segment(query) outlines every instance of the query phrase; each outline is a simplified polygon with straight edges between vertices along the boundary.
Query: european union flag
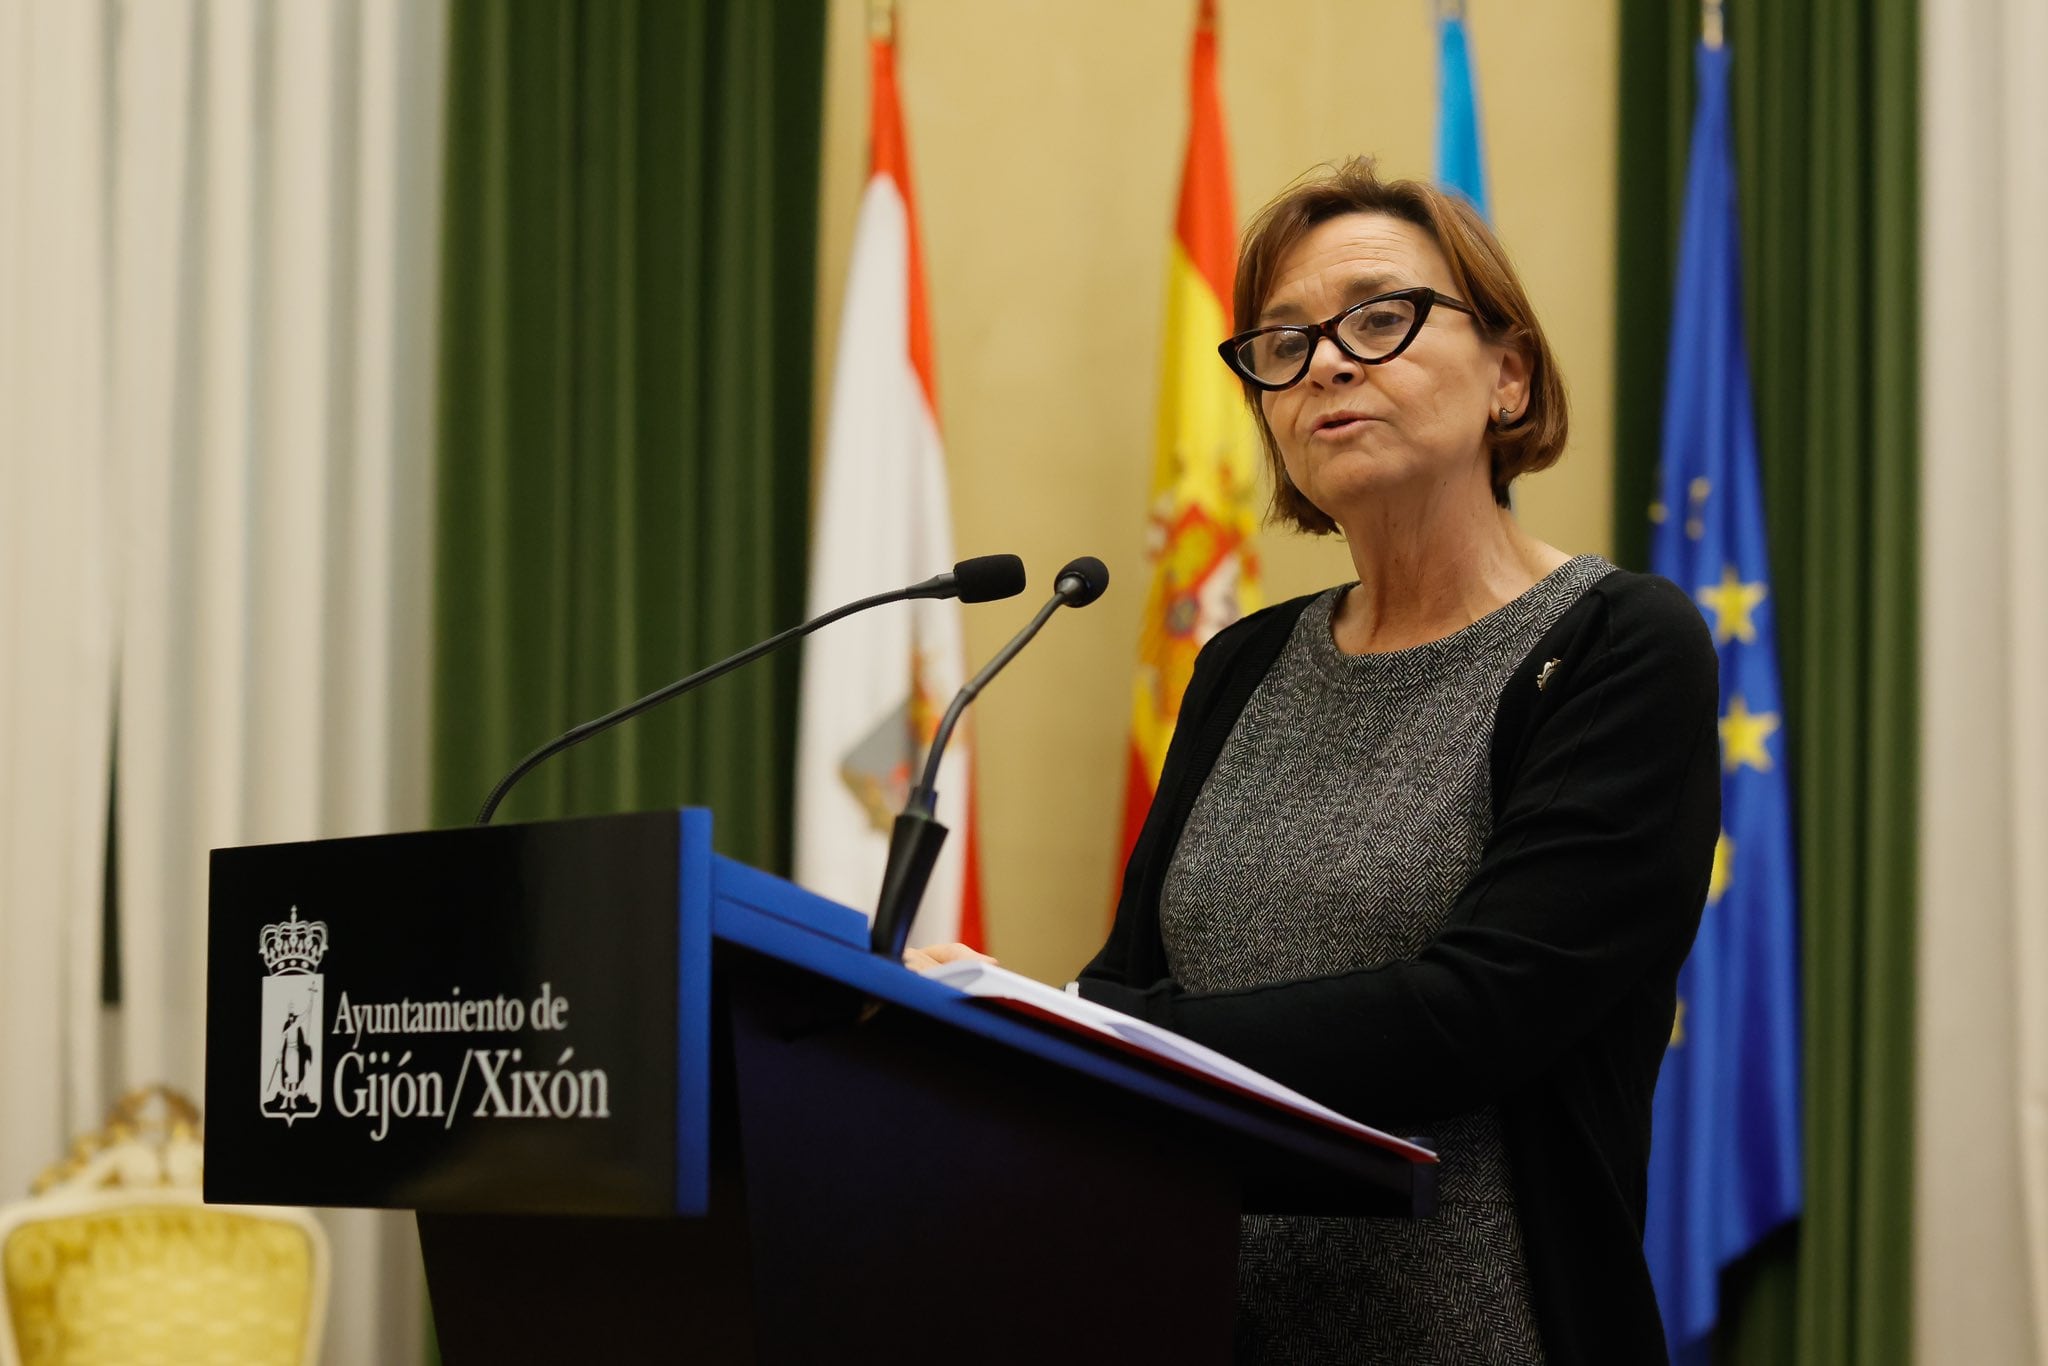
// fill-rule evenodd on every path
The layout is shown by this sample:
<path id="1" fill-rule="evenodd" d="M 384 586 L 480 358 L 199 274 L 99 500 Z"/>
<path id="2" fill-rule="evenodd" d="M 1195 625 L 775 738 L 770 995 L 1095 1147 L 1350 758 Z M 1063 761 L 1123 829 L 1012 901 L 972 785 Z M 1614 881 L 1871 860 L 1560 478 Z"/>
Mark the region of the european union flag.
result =
<path id="1" fill-rule="evenodd" d="M 1448 3 L 1439 9 L 1439 112 L 1437 136 L 1437 179 L 1442 186 L 1463 193 L 1484 216 L 1490 216 L 1479 124 L 1476 89 L 1461 3 Z"/>
<path id="2" fill-rule="evenodd" d="M 1702 46 L 1696 58 L 1698 88 L 1663 419 L 1661 493 L 1653 510 L 1652 568 L 1687 590 L 1701 606 L 1719 647 L 1724 821 L 1698 939 L 1679 979 L 1679 1006 L 1655 1096 L 1646 1247 L 1674 1360 L 1701 1358 L 1718 1313 L 1719 1271 L 1801 1209 L 1800 1054 L 1797 925 L 1787 755 L 1755 431 L 1743 336 L 1727 48 Z"/>

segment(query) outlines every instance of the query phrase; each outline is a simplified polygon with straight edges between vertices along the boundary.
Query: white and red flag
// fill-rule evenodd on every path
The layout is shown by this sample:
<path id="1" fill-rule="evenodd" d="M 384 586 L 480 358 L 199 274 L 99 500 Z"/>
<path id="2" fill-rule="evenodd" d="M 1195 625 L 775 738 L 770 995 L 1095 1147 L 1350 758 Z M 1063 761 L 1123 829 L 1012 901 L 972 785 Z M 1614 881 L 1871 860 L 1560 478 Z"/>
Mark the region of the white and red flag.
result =
<path id="1" fill-rule="evenodd" d="M 872 169 L 860 206 L 841 320 L 822 474 L 814 515 L 808 600 L 810 614 L 950 570 L 955 560 L 918 230 L 897 93 L 892 36 L 884 32 L 870 41 Z M 808 638 L 803 667 L 796 793 L 796 879 L 816 892 L 872 913 L 882 878 L 890 826 L 916 780 L 938 721 L 964 678 L 960 609 L 954 601 L 924 600 L 877 610 Z M 964 722 L 952 739 L 937 777 L 937 819 L 952 830 L 911 931 L 911 944 L 959 940 L 979 947 L 982 937 L 969 729 Z"/>

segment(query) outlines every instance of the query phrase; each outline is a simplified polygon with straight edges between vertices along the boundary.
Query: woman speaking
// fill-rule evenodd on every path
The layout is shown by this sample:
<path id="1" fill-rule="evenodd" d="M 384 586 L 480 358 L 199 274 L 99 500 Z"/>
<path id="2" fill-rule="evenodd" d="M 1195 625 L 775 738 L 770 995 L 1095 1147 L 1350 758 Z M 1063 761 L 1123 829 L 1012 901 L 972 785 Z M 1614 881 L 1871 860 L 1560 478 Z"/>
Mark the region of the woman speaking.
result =
<path id="1" fill-rule="evenodd" d="M 1241 1232 L 1236 1355 L 1245 1361 L 1435 1363 L 1664 1360 L 1665 1345 L 1641 1244 L 1652 1093 L 1674 1020 L 1675 984 L 1703 908 L 1719 823 L 1716 656 L 1699 611 L 1670 583 L 1552 548 L 1517 524 L 1510 484 L 1557 461 L 1567 433 L 1565 390 L 1546 341 L 1503 248 L 1469 205 L 1421 182 L 1383 181 L 1357 160 L 1283 194 L 1249 228 L 1237 267 L 1233 309 L 1242 331 L 1220 347 L 1254 412 L 1275 481 L 1274 520 L 1345 538 L 1357 582 L 1251 614 L 1209 641 L 1195 666 L 1152 808 L 1127 868 L 1111 939 L 1080 976 L 1081 994 L 1203 1042 L 1351 1116 L 1431 1141 L 1440 1155 L 1438 1212 L 1421 1220 L 1251 1216 Z"/>

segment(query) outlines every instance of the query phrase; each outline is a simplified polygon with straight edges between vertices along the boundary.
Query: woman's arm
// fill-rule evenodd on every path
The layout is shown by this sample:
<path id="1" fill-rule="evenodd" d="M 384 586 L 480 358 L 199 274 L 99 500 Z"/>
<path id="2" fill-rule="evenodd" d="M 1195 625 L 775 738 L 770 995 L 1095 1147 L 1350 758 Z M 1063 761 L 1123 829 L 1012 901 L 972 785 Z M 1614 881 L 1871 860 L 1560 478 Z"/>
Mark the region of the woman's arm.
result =
<path id="1" fill-rule="evenodd" d="M 1165 979 L 1142 990 L 1084 978 L 1082 994 L 1205 1043 L 1349 1114 L 1414 1118 L 1457 1114 L 1502 1097 L 1596 1028 L 1632 989 L 1673 981 L 1697 928 L 1719 825 L 1716 658 L 1699 615 L 1682 593 L 1661 581 L 1636 580 L 1641 587 L 1613 599 L 1577 639 L 1512 773 L 1477 872 L 1456 899 L 1444 929 L 1412 959 L 1369 970 L 1231 992 L 1191 995 Z"/>

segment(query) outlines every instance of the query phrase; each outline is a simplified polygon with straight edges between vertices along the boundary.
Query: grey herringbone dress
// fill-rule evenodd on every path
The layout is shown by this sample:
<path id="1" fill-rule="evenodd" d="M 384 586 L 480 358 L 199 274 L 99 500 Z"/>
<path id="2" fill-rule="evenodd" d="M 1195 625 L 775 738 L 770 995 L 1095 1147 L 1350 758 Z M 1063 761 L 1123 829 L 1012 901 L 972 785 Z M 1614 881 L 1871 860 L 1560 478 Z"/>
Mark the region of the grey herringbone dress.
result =
<path id="1" fill-rule="evenodd" d="M 1190 992 L 1229 990 L 1375 967 L 1413 955 L 1442 926 L 1455 896 L 1476 869 L 1490 827 L 1489 748 L 1500 690 L 1537 641 L 1611 564 L 1584 555 L 1569 561 L 1512 602 L 1448 638 L 1399 653 L 1348 657 L 1334 646 L 1330 617 L 1341 589 L 1322 594 L 1303 612 L 1286 646 L 1242 713 L 1191 811 L 1165 877 L 1160 932 L 1174 979 Z M 1491 1107 L 1459 1116 L 1407 1116 L 1406 1129 L 1432 1137 L 1441 1159 L 1439 1212 L 1425 1220 L 1252 1217 L 1241 1234 L 1237 1355 L 1256 1362 L 1532 1363 L 1541 1353 L 1497 1115 Z"/>

